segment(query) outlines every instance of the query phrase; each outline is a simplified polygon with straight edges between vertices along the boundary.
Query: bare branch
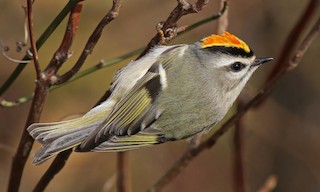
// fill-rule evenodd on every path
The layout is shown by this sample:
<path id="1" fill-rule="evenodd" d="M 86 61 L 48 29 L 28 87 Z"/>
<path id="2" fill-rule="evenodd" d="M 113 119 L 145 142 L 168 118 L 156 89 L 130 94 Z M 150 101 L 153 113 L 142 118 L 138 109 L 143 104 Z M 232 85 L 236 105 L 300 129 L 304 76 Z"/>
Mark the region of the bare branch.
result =
<path id="1" fill-rule="evenodd" d="M 160 44 L 168 41 L 172 39 L 172 37 L 176 36 L 177 31 L 175 30 L 168 30 L 177 27 L 177 21 L 184 15 L 192 13 L 196 13 L 200 11 L 208 4 L 209 0 L 198 0 L 196 3 L 192 4 L 189 3 L 185 0 L 177 0 L 178 4 L 170 14 L 166 21 L 162 23 L 161 31 L 164 33 L 157 33 L 151 40 L 148 44 L 144 51 L 141 53 L 137 59 L 141 58 L 144 55 L 153 47 Z M 171 38 L 165 39 L 165 41 L 163 41 L 164 36 L 165 37 L 169 37 L 172 36 Z M 169 34 L 173 32 L 176 34 Z"/>
<path id="2" fill-rule="evenodd" d="M 60 46 L 53 56 L 49 64 L 45 70 L 48 76 L 55 76 L 57 72 L 65 61 L 69 58 L 70 58 L 71 54 L 70 48 L 72 44 L 75 34 L 77 30 L 80 19 L 80 15 L 82 7 L 82 4 L 77 4 L 74 9 L 72 9 L 64 36 L 64 37 Z"/>
<path id="3" fill-rule="evenodd" d="M 80 68 L 88 55 L 92 50 L 99 39 L 101 35 L 103 28 L 115 18 L 119 13 L 121 4 L 121 0 L 114 0 L 113 5 L 111 9 L 108 13 L 101 21 L 93 33 L 90 37 L 86 45 L 84 50 L 81 55 L 79 59 L 73 68 L 56 81 L 55 83 L 64 83 L 76 74 L 76 73 Z M 59 153 L 52 164 L 50 166 L 41 179 L 34 190 L 35 191 L 40 191 L 44 189 L 46 187 L 56 174 L 58 174 L 65 164 L 72 152 L 72 148 L 62 153 Z M 101 64 L 102 63 L 98 64 L 100 66 Z M 50 82 L 53 83 L 53 81 Z"/>
<path id="4" fill-rule="evenodd" d="M 228 10 L 229 9 L 225 10 L 224 14 L 217 20 L 217 34 L 221 34 L 225 31 L 227 30 L 228 24 Z M 221 0 L 220 2 L 220 6 L 222 10 L 226 4 L 228 4 L 228 1 L 227 0 Z"/>
<path id="5" fill-rule="evenodd" d="M 44 191 L 47 186 L 57 173 L 58 173 L 62 170 L 65 165 L 67 160 L 71 154 L 72 153 L 72 149 L 70 149 L 59 153 L 59 155 L 54 160 L 43 176 L 41 178 L 35 187 L 33 191 L 34 192 L 40 192 Z"/>
<path id="6" fill-rule="evenodd" d="M 242 118 L 236 122 L 236 123 L 233 140 L 234 159 L 233 160 L 233 177 L 234 191 L 237 192 L 245 192 L 245 186 L 243 162 L 243 141 L 244 123 Z M 237 111 L 240 111 L 252 98 L 245 89 L 240 95 L 238 99 L 237 106 Z"/>
<path id="7" fill-rule="evenodd" d="M 188 150 L 184 153 L 181 157 L 156 183 L 152 188 L 148 190 L 154 192 L 159 191 L 166 185 L 176 177 L 193 159 L 206 149 L 208 149 L 212 147 L 222 135 L 228 131 L 232 125 L 234 125 L 247 111 L 258 103 L 264 98 L 266 94 L 269 94 L 274 86 L 283 75 L 287 72 L 290 67 L 289 63 L 293 61 L 297 67 L 299 60 L 295 60 L 297 54 L 299 58 L 302 58 L 305 52 L 306 51 L 316 35 L 319 33 L 319 19 L 297 50 L 296 55 L 287 63 L 286 67 L 276 76 L 269 80 L 264 87 L 251 101 L 235 114 L 214 133 L 211 137 L 194 149 Z"/>
<path id="8" fill-rule="evenodd" d="M 32 137 L 31 137 L 26 129 L 29 125 L 35 122 L 39 122 L 39 121 L 48 93 L 51 84 L 48 80 L 49 76 L 41 71 L 37 59 L 37 50 L 32 30 L 32 1 L 28 0 L 27 4 L 28 6 L 29 31 L 31 44 L 32 44 L 32 50 L 34 54 L 35 69 L 37 74 L 36 88 L 35 90 L 33 99 L 29 113 L 19 144 L 18 148 L 14 157 L 11 169 L 9 183 L 8 187 L 8 191 L 15 192 L 19 190 L 21 179 L 25 164 L 29 155 L 34 141 Z"/>
<path id="9" fill-rule="evenodd" d="M 37 79 L 40 79 L 41 77 L 41 73 L 40 64 L 39 64 L 37 48 L 36 43 L 33 32 L 33 23 L 32 8 L 32 4 L 33 4 L 32 0 L 27 0 L 27 11 L 28 21 L 29 35 L 30 39 L 31 47 L 33 58 L 35 68 L 37 76 Z"/>
<path id="10" fill-rule="evenodd" d="M 131 171 L 130 165 L 129 152 L 118 152 L 117 155 L 117 191 L 120 192 L 130 192 L 131 190 L 131 186 L 130 169 Z"/>
<path id="11" fill-rule="evenodd" d="M 67 72 L 61 76 L 57 78 L 56 82 L 52 82 L 56 85 L 61 84 L 69 80 L 75 74 L 79 71 L 85 61 L 87 57 L 93 50 L 96 44 L 100 38 L 104 28 L 109 23 L 118 16 L 120 10 L 121 4 L 121 0 L 113 0 L 113 5 L 109 12 L 102 19 L 99 23 L 98 25 L 89 38 L 86 44 L 84 49 L 75 65 Z"/>
<path id="12" fill-rule="evenodd" d="M 308 5 L 300 18 L 294 27 L 291 31 L 286 40 L 282 50 L 278 59 L 275 63 L 275 66 L 269 74 L 267 79 L 270 80 L 275 76 L 279 75 L 283 70 L 287 68 L 288 61 L 298 41 L 301 36 L 303 31 L 306 27 L 313 17 L 317 12 L 320 0 L 310 0 Z M 266 94 L 262 100 L 258 103 L 257 102 L 257 107 L 262 105 L 261 104 L 264 102 L 268 95 Z M 268 83 L 268 81 L 265 82 Z"/>
<path id="13" fill-rule="evenodd" d="M 294 58 L 289 61 L 289 65 L 287 68 L 288 72 L 289 71 L 297 67 L 301 60 L 303 56 L 312 42 L 313 42 L 314 38 L 318 35 L 320 26 L 320 19 L 319 17 L 316 24 L 313 28 L 302 43 L 299 50 L 295 53 Z"/>

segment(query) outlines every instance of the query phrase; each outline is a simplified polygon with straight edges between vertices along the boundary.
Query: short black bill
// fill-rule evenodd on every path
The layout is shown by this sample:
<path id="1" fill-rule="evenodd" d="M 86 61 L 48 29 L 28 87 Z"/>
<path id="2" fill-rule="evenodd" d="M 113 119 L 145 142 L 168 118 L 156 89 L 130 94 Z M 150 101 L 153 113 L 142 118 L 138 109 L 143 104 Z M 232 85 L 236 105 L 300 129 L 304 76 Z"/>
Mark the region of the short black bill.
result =
<path id="1" fill-rule="evenodd" d="M 255 62 L 250 66 L 258 66 L 262 64 L 270 61 L 274 59 L 272 58 L 257 58 L 253 61 Z"/>

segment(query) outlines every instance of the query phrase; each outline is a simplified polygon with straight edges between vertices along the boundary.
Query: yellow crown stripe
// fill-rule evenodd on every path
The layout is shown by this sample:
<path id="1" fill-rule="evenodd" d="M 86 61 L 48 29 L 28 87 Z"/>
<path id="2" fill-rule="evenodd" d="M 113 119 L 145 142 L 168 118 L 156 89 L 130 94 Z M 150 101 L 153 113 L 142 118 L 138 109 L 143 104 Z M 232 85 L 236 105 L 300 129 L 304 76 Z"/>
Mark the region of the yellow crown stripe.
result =
<path id="1" fill-rule="evenodd" d="M 243 50 L 248 53 L 251 51 L 248 45 L 244 42 L 238 38 L 234 35 L 229 33 L 230 32 L 225 32 L 221 35 L 217 35 L 213 34 L 201 40 L 201 48 L 213 47 L 217 46 L 232 47 L 238 48 Z"/>

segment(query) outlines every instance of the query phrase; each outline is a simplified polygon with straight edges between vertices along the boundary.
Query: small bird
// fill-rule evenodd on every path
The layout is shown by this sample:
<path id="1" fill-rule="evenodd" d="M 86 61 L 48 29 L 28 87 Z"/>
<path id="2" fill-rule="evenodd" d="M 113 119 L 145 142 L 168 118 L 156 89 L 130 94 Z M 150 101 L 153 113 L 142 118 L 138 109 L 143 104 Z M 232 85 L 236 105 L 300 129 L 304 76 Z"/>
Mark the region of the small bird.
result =
<path id="1" fill-rule="evenodd" d="M 230 108 L 252 74 L 260 65 L 272 60 L 272 58 L 257 58 L 246 43 L 228 32 L 225 32 L 221 35 L 211 35 L 193 44 L 183 44 L 168 46 L 157 46 L 153 48 L 144 56 L 136 61 L 132 61 L 125 67 L 117 72 L 110 88 L 111 93 L 108 99 L 92 109 L 82 117 L 65 121 L 50 123 L 37 123 L 30 125 L 27 129 L 32 137 L 43 145 L 35 155 L 33 164 L 40 164 L 58 153 L 71 148 L 78 152 L 86 152 L 90 151 L 101 152 L 109 152 L 124 151 L 187 138 L 208 130 L 222 119 Z"/>

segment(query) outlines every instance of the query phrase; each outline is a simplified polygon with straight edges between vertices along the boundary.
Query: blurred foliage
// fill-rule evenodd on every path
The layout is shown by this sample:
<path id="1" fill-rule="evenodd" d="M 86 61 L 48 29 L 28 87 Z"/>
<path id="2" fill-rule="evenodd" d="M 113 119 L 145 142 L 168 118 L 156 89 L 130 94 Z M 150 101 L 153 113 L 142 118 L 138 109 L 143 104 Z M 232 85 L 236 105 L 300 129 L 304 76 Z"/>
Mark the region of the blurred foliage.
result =
<path id="1" fill-rule="evenodd" d="M 252 111 L 245 116 L 245 152 L 244 156 L 246 183 L 248 191 L 256 191 L 270 174 L 276 174 L 279 180 L 276 191 L 320 191 L 320 142 L 319 138 L 320 110 L 320 76 L 316 74 L 320 69 L 318 58 L 320 47 L 320 40 L 318 36 L 305 56 L 299 68 L 288 74 L 277 86 L 272 95 L 262 107 Z M 306 5 L 307 1 L 290 0 L 282 1 L 245 1 L 230 1 L 229 31 L 236 34 L 248 43 L 258 56 L 268 56 L 277 58 L 287 36 Z M 83 67 L 84 69 L 98 63 L 101 59 L 108 60 L 146 45 L 156 32 L 155 27 L 158 22 L 164 20 L 176 5 L 176 1 L 137 0 L 123 2 L 119 17 L 106 28 L 101 39 Z M 217 145 L 194 160 L 164 191 L 232 191 L 232 131 L 222 137 Z M 90 109 L 106 90 L 115 71 L 128 63 L 129 59 L 119 64 L 101 70 L 51 93 L 45 107 L 41 122 L 59 121 L 69 115 L 81 113 Z M 115 153 L 74 153 L 63 170 L 50 184 L 46 191 L 101 191 L 104 184 L 115 173 Z M 186 141 L 179 141 L 131 152 L 133 187 L 134 191 L 143 191 L 150 187 L 178 158 L 187 146 Z M 12 156 L 18 143 L 30 103 L 13 108 L 0 108 L 0 192 L 6 189 Z M 15 52 L 15 42 L 23 39 L 23 26 L 24 18 L 21 1 L 1 1 L 0 2 L 0 36 L 11 49 L 8 55 L 19 60 L 24 54 Z M 76 61 L 87 39 L 103 15 L 107 12 L 111 5 L 111 1 L 83 1 L 84 6 L 77 35 L 72 49 L 74 54 L 63 67 L 65 71 Z M 37 38 L 60 10 L 67 1 L 36 1 L 34 9 L 34 27 Z M 35 73 L 31 63 L 4 96 L 5 99 L 12 100 L 31 93 L 34 88 Z M 46 66 L 60 42 L 65 29 L 66 19 L 39 52 L 42 69 Z M 20 191 L 30 191 L 51 162 L 35 167 L 28 161 Z M 172 43 L 192 43 L 214 32 L 216 24 L 212 22 L 176 38 Z M 179 25 L 188 25 L 218 12 L 219 7 L 216 1 L 210 1 L 209 5 L 200 13 L 186 16 L 180 21 Z M 249 83 L 248 87 L 254 93 L 259 87 L 271 68 L 271 64 L 260 68 Z M 0 56 L 0 82 L 3 83 L 16 66 Z M 38 149 L 39 145 L 35 144 L 34 149 Z"/>

